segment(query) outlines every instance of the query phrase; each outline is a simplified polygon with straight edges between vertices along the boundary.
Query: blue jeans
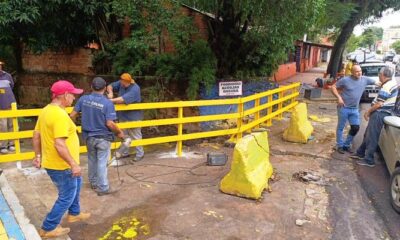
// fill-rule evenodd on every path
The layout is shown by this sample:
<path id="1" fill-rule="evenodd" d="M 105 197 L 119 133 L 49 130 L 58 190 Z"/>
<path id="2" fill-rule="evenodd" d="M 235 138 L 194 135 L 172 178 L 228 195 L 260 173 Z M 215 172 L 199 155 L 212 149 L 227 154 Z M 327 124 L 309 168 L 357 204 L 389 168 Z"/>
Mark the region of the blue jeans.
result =
<path id="1" fill-rule="evenodd" d="M 390 115 L 390 113 L 378 111 L 374 111 L 370 116 L 368 124 L 364 135 L 362 144 L 360 146 L 357 150 L 357 155 L 361 156 L 359 157 L 364 157 L 364 161 L 370 164 L 374 164 L 374 154 L 376 151 L 378 147 L 379 137 L 384 123 L 383 118 Z"/>
<path id="2" fill-rule="evenodd" d="M 107 191 L 109 188 L 107 168 L 107 163 L 110 157 L 110 151 L 111 143 L 107 140 L 99 138 L 91 137 L 87 137 L 88 161 L 88 173 L 89 181 L 92 185 L 97 186 L 98 190 L 102 192 Z"/>
<path id="3" fill-rule="evenodd" d="M 125 129 L 123 130 L 125 135 L 127 135 L 133 139 L 131 140 L 138 140 L 142 139 L 142 137 L 141 128 L 132 128 L 130 129 Z M 135 147 L 136 153 L 136 157 L 143 157 L 144 155 L 144 150 L 142 146 L 137 146 Z M 129 152 L 127 152 L 123 154 L 129 154 Z"/>
<path id="4" fill-rule="evenodd" d="M 42 229 L 46 231 L 52 231 L 59 225 L 64 214 L 67 210 L 70 215 L 80 215 L 80 192 L 82 181 L 82 177 L 73 177 L 70 169 L 62 170 L 58 170 L 46 169 L 47 173 L 50 177 L 52 181 L 58 189 L 58 197 L 51 210 L 47 215 L 42 225 Z"/>
<path id="5" fill-rule="evenodd" d="M 360 119 L 359 112 L 358 108 L 338 107 L 338 123 L 336 133 L 336 139 L 337 147 L 350 147 L 351 144 L 354 137 L 350 134 L 347 134 L 346 140 L 343 140 L 343 132 L 347 122 L 351 125 L 360 125 Z"/>

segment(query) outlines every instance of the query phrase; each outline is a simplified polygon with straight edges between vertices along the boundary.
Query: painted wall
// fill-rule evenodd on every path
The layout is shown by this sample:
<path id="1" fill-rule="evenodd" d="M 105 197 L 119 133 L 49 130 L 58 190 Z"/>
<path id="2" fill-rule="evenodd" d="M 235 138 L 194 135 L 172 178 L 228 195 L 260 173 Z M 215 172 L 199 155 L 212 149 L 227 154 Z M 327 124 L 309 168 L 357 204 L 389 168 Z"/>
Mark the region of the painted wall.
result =
<path id="1" fill-rule="evenodd" d="M 278 70 L 276 72 L 273 76 L 273 80 L 278 82 L 284 80 L 285 80 L 295 75 L 296 75 L 296 64 L 295 62 L 291 62 L 289 63 L 283 64 L 279 66 Z"/>

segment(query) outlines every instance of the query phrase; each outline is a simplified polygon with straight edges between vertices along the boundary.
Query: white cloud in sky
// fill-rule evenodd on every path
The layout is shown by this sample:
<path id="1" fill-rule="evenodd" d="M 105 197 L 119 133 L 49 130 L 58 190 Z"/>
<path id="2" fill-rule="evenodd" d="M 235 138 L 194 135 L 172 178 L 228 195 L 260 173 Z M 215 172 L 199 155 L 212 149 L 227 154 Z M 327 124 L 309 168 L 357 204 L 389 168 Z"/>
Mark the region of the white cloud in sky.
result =
<path id="1" fill-rule="evenodd" d="M 364 29 L 368 27 L 373 26 L 380 27 L 384 29 L 388 28 L 392 26 L 396 26 L 400 25 L 400 11 L 397 11 L 395 12 L 391 10 L 387 10 L 389 11 L 384 12 L 382 18 L 378 19 L 377 20 L 377 21 L 371 24 L 363 25 L 357 25 L 354 30 L 353 33 L 357 36 L 361 35 Z"/>

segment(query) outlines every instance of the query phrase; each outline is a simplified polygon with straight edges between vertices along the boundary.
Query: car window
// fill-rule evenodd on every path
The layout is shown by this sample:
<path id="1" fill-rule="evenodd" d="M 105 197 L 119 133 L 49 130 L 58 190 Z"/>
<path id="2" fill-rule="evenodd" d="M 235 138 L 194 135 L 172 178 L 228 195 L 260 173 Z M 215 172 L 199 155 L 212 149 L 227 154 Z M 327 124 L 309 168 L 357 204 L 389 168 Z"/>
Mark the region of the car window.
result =
<path id="1" fill-rule="evenodd" d="M 378 76 L 380 69 L 384 66 L 364 66 L 366 67 L 361 67 L 362 69 L 362 74 L 365 76 L 373 77 L 374 76 Z"/>

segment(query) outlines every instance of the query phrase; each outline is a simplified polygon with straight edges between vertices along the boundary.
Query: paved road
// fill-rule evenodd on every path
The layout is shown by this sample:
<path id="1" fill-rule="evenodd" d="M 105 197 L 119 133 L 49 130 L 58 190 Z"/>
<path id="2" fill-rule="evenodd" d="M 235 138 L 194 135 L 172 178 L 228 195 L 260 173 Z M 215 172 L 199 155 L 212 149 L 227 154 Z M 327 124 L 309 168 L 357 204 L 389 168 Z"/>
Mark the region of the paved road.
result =
<path id="1" fill-rule="evenodd" d="M 392 208 L 390 204 L 389 188 L 390 182 L 390 176 L 385 164 L 383 160 L 376 155 L 376 168 L 371 168 L 358 166 L 356 167 L 360 182 L 362 186 L 379 216 L 381 217 L 387 228 L 388 234 L 394 239 L 400 239 L 400 215 L 395 212 Z M 362 132 L 360 132 L 355 140 L 355 145 L 357 146 L 361 144 L 361 138 L 365 129 L 365 121 L 362 127 Z M 363 104 L 362 109 L 364 110 L 368 108 L 368 104 Z"/>

